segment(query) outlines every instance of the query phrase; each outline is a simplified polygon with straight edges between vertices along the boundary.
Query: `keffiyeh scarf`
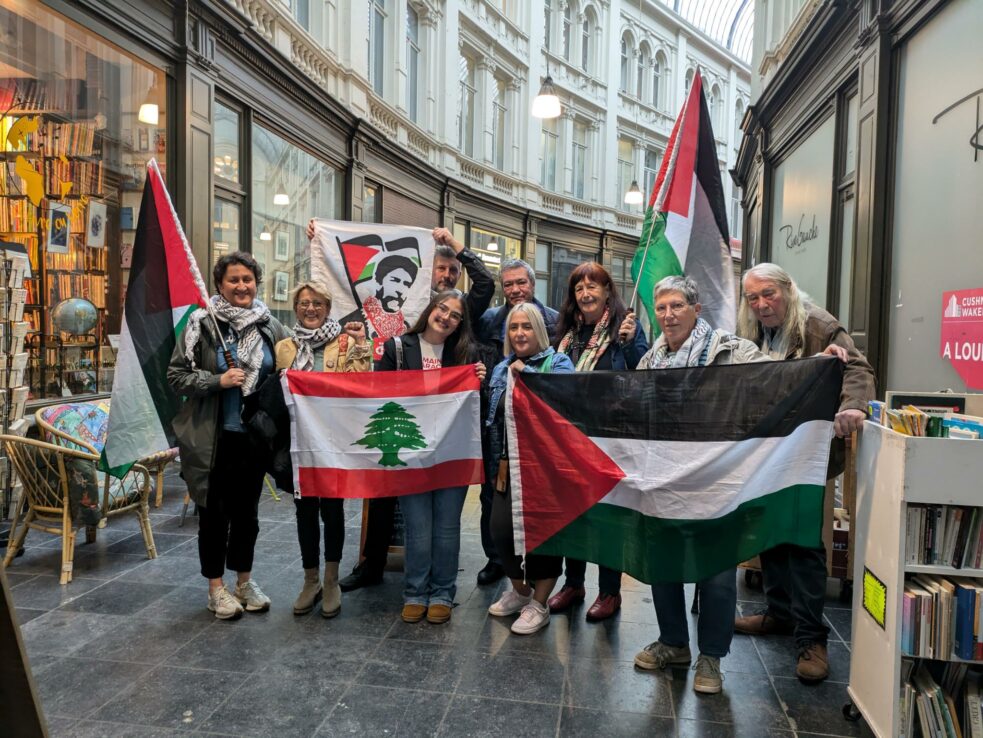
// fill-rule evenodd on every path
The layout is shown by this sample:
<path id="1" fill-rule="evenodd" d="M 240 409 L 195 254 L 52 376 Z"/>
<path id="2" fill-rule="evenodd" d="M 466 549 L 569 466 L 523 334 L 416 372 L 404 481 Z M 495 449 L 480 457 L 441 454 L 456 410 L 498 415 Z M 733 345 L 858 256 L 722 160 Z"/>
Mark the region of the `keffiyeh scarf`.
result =
<path id="1" fill-rule="evenodd" d="M 342 327 L 336 319 L 328 318 L 318 329 L 308 329 L 298 323 L 293 326 L 294 340 L 298 351 L 290 368 L 303 371 L 310 371 L 314 369 L 314 352 L 318 349 L 334 340 L 341 333 Z"/>
<path id="2" fill-rule="evenodd" d="M 366 298 L 363 302 L 363 312 L 374 330 L 376 335 L 386 338 L 398 335 L 402 335 L 405 329 L 405 320 L 401 310 L 395 313 L 385 311 L 378 299 L 373 296 Z"/>
<path id="3" fill-rule="evenodd" d="M 711 326 L 703 318 L 698 318 L 694 327 L 687 339 L 675 353 L 671 352 L 664 335 L 660 335 L 652 349 L 653 353 L 648 368 L 657 369 L 691 367 L 702 366 L 706 364 L 710 340 L 713 334 Z"/>
<path id="4" fill-rule="evenodd" d="M 271 314 L 267 306 L 260 299 L 255 299 L 249 309 L 232 306 L 222 295 L 213 295 L 211 299 L 211 305 L 217 319 L 227 323 L 231 328 L 231 335 L 227 340 L 230 349 L 235 344 L 238 363 L 245 373 L 245 377 L 241 390 L 243 396 L 248 396 L 255 390 L 263 358 L 263 338 L 258 326 L 269 321 Z M 197 369 L 194 358 L 194 349 L 201 337 L 201 323 L 207 316 L 206 309 L 197 309 L 189 318 L 185 336 L 185 357 L 191 363 L 192 369 Z"/>
<path id="5" fill-rule="evenodd" d="M 591 337 L 577 359 L 575 367 L 575 371 L 592 371 L 610 342 L 609 324 L 610 316 L 607 306 L 601 318 L 594 327 Z M 557 348 L 558 352 L 567 354 L 571 353 L 572 346 L 576 340 L 583 322 L 582 317 L 578 317 L 576 323 L 562 338 Z"/>

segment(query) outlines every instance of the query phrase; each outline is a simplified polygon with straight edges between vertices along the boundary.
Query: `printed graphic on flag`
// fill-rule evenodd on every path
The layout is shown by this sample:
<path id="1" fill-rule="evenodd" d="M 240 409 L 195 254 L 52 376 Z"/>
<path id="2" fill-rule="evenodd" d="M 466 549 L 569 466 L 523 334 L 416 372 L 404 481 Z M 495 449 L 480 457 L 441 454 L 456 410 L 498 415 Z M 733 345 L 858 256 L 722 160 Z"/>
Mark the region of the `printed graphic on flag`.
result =
<path id="1" fill-rule="evenodd" d="M 523 374 L 511 384 L 506 406 L 515 549 L 564 556 L 599 563 L 645 581 L 700 581 L 780 543 L 820 546 L 826 472 L 842 377 L 841 362 L 828 358 L 702 368 L 553 375 Z"/>
<path id="2" fill-rule="evenodd" d="M 311 277 L 328 287 L 332 297 L 330 316 L 344 324 L 350 321 L 365 322 L 368 335 L 378 350 L 385 339 L 401 334 L 414 324 L 429 302 L 434 245 L 431 232 L 425 229 L 390 225 L 357 223 L 316 219 L 312 250 Z"/>
<path id="3" fill-rule="evenodd" d="M 472 365 L 438 370 L 360 373 L 285 372 L 282 383 L 291 421 L 291 450 L 296 488 L 301 496 L 365 498 L 411 494 L 442 488 L 480 483 L 483 478 L 479 418 L 479 383 Z"/>

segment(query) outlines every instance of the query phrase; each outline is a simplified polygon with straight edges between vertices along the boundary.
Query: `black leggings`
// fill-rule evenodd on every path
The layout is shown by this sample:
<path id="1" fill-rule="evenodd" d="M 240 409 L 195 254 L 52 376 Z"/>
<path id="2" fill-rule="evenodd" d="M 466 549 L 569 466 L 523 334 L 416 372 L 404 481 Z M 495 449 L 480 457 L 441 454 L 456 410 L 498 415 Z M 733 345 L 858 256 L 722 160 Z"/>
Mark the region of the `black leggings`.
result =
<path id="1" fill-rule="evenodd" d="M 299 499 L 295 498 L 297 532 L 302 556 L 303 568 L 308 569 L 320 568 L 319 555 L 321 529 L 319 516 L 324 525 L 324 543 L 325 553 L 324 558 L 326 562 L 340 562 L 342 554 L 345 534 L 345 524 L 343 500 L 337 498 L 305 497 Z"/>
<path id="2" fill-rule="evenodd" d="M 512 579 L 531 581 L 558 578 L 562 571 L 562 557 L 530 554 L 525 557 L 525 571 L 522 567 L 523 558 L 515 553 L 514 546 L 510 488 L 504 493 L 494 492 L 493 497 L 490 527 L 496 550 L 500 557 L 502 565 L 508 577 Z"/>
<path id="3" fill-rule="evenodd" d="M 238 572 L 252 571 L 254 549 L 259 530 L 258 505 L 265 475 L 263 456 L 256 450 L 247 434 L 222 430 L 219 435 L 213 468 L 209 477 L 209 486 L 205 506 L 198 506 L 199 522 L 198 545 L 201 574 L 208 579 L 222 578 L 225 568 Z"/>

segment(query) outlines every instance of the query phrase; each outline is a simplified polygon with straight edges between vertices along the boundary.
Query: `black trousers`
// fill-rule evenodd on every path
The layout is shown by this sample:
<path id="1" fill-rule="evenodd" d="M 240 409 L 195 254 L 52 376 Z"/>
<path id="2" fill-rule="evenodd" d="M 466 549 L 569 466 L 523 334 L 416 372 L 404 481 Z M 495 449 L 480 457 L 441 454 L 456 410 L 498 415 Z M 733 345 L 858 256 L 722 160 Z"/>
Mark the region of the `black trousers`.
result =
<path id="1" fill-rule="evenodd" d="M 768 613 L 778 619 L 794 623 L 796 644 L 801 647 L 813 643 L 826 645 L 829 629 L 823 621 L 823 615 L 827 578 L 826 552 L 824 547 L 813 549 L 784 543 L 761 554 L 763 585 L 767 600 Z"/>
<path id="2" fill-rule="evenodd" d="M 341 562 L 345 532 L 345 525 L 343 500 L 337 498 L 306 497 L 295 500 L 297 532 L 302 558 L 303 568 L 308 569 L 319 568 L 321 525 L 322 521 L 324 526 L 324 558 L 326 562 Z"/>
<path id="3" fill-rule="evenodd" d="M 525 566 L 523 570 L 523 558 L 514 551 L 514 544 L 510 489 L 503 493 L 493 492 L 490 528 L 501 563 L 508 578 L 530 581 L 558 578 L 562 571 L 562 557 L 529 554 L 525 558 Z"/>
<path id="4" fill-rule="evenodd" d="M 370 499 L 368 511 L 368 521 L 365 540 L 362 553 L 364 560 L 362 564 L 362 569 L 371 575 L 381 575 L 386 565 L 388 550 L 392 538 L 397 498 L 392 497 Z"/>
<path id="5" fill-rule="evenodd" d="M 493 506 L 493 499 L 496 495 L 494 487 L 494 476 L 489 482 L 486 475 L 486 480 L 481 486 L 479 501 L 481 506 L 480 525 L 481 544 L 486 558 L 493 563 L 502 563 L 491 528 L 491 522 Z"/>
<path id="6" fill-rule="evenodd" d="M 616 595 L 620 594 L 622 572 L 599 565 L 599 590 L 601 594 Z M 576 587 L 583 587 L 585 582 L 587 562 L 580 560 L 565 558 L 566 568 L 564 586 Z"/>
<path id="7" fill-rule="evenodd" d="M 265 475 L 264 457 L 254 446 L 247 433 L 220 431 L 213 468 L 209 478 L 209 489 L 204 507 L 198 506 L 199 521 L 198 546 L 201 574 L 208 579 L 222 578 L 226 568 L 236 572 L 248 572 L 252 570 L 254 550 L 259 531 L 258 504 Z"/>

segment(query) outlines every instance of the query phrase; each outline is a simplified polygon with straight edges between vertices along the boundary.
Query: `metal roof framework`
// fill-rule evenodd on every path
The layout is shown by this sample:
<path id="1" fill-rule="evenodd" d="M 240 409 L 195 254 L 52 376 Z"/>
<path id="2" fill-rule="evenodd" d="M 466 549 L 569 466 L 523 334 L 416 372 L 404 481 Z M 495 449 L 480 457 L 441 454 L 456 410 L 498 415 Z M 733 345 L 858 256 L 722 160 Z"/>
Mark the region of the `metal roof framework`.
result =
<path id="1" fill-rule="evenodd" d="M 747 63 L 751 63 L 752 39 L 754 19 L 754 0 L 662 0 L 663 3 L 688 22 L 702 31 L 719 44 Z"/>

